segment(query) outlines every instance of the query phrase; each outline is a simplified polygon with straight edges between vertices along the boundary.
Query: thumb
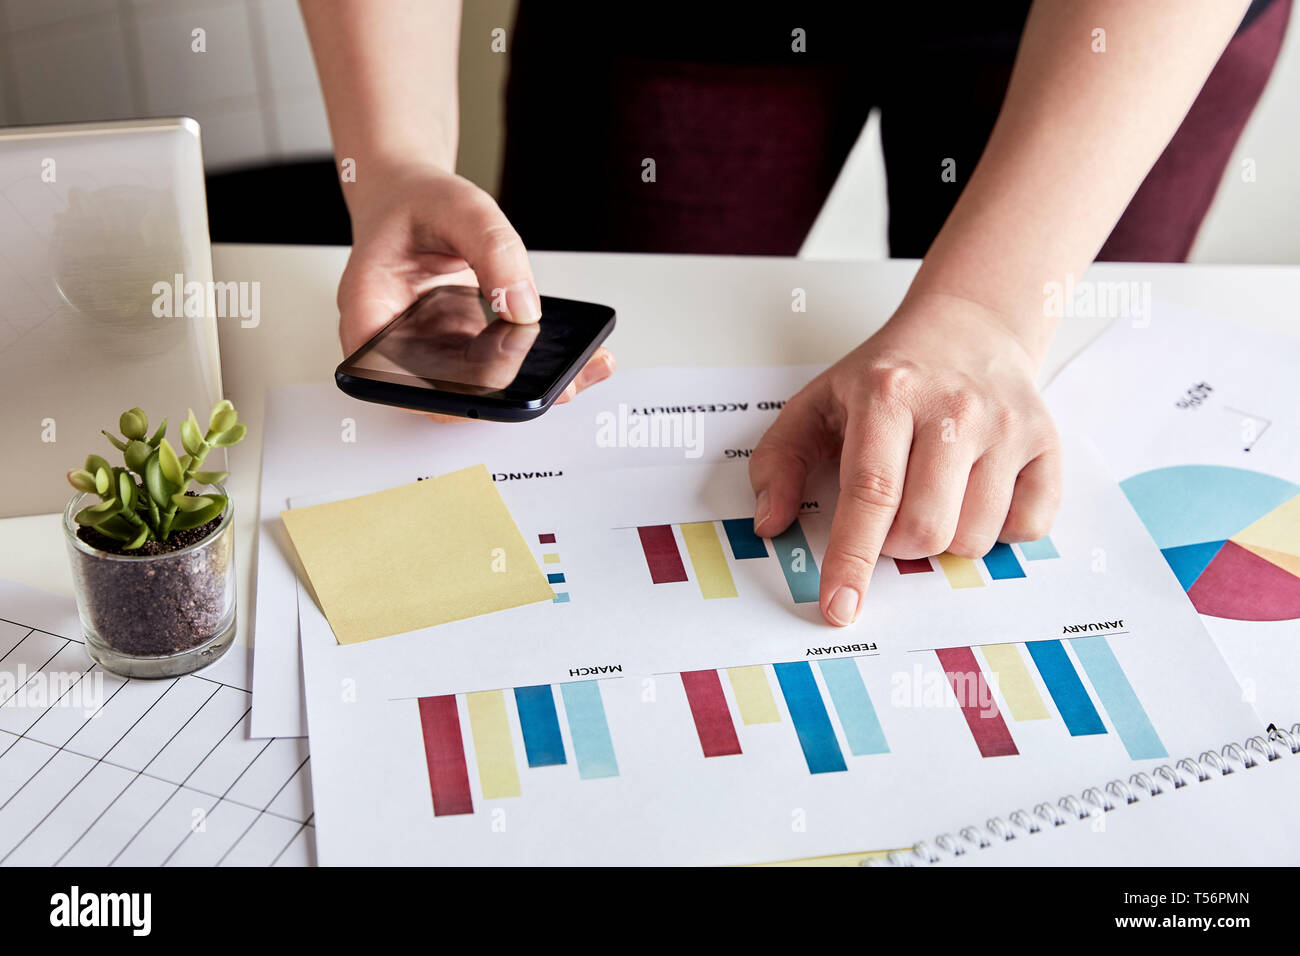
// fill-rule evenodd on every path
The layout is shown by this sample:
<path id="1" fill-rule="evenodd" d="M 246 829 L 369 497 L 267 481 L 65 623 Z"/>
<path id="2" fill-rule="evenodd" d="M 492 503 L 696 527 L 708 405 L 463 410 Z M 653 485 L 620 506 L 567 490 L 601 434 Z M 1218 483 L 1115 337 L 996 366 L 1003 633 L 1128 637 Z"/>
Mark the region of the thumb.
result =
<path id="1" fill-rule="evenodd" d="M 457 254 L 464 258 L 477 277 L 482 294 L 496 313 L 509 321 L 524 324 L 537 322 L 541 317 L 541 305 L 523 241 L 491 197 L 480 191 L 463 215 L 456 216 L 448 223 L 446 239 Z"/>
<path id="2" fill-rule="evenodd" d="M 759 442 L 749 460 L 749 474 L 755 497 L 755 534 L 770 538 L 784 531 L 795 519 L 808 474 L 826 455 L 827 438 L 817 400 L 805 390 L 790 400 Z"/>

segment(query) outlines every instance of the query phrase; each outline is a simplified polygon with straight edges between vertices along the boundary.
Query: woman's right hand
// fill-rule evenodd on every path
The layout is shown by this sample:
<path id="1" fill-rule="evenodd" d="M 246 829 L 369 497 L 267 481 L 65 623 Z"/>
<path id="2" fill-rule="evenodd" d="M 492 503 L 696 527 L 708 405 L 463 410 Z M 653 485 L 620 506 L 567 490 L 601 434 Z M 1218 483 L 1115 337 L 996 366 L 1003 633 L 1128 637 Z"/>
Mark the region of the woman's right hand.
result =
<path id="1" fill-rule="evenodd" d="M 501 318 L 519 324 L 535 324 L 541 316 L 540 302 L 524 244 L 490 195 L 466 179 L 431 165 L 409 165 L 380 169 L 360 169 L 357 182 L 346 185 L 354 245 L 338 289 L 339 333 L 344 353 L 349 355 L 436 284 L 475 285 Z M 583 389 L 609 377 L 614 369 L 613 355 L 601 347 L 558 401 L 565 401 Z"/>

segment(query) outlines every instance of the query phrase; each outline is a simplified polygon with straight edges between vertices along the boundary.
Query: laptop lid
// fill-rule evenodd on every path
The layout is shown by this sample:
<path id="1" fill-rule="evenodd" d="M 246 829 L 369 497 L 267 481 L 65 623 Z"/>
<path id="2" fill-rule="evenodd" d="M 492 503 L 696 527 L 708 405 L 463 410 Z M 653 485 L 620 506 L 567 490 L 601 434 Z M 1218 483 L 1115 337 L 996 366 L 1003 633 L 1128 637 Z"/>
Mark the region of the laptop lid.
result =
<path id="1" fill-rule="evenodd" d="M 185 309 L 186 299 L 175 291 L 213 288 L 199 124 L 187 118 L 0 128 L 0 408 L 0 517 L 60 511 L 72 493 L 63 475 L 93 451 L 115 462 L 120 458 L 99 429 L 116 432 L 119 413 L 136 405 L 144 409 L 154 425 L 166 415 L 177 428 L 189 407 L 202 419 L 221 393 L 216 324 L 211 307 Z"/>

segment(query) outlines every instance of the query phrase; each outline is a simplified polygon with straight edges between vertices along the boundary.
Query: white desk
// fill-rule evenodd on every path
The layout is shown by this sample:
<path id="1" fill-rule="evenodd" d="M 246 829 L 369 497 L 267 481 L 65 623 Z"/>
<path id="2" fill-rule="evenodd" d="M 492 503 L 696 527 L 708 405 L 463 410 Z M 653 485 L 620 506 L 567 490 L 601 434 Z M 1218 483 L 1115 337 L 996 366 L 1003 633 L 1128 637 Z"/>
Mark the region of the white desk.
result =
<path id="1" fill-rule="evenodd" d="M 913 261 L 821 262 L 792 259 L 538 253 L 532 259 L 540 290 L 549 294 L 608 303 L 618 310 L 618 326 L 609 343 L 623 367 L 666 365 L 751 365 L 823 363 L 837 359 L 885 321 L 903 294 L 917 264 Z M 239 637 L 246 642 L 250 635 L 264 393 L 268 385 L 329 380 L 340 357 L 336 334 L 335 288 L 348 254 L 344 248 L 223 245 L 213 250 L 216 279 L 261 282 L 261 323 L 244 330 L 236 319 L 219 321 L 225 391 L 250 427 L 250 439 L 231 451 L 229 486 L 236 511 L 240 590 Z M 1102 265 L 1087 273 L 1091 280 L 1150 281 L 1153 299 L 1180 304 L 1299 336 L 1300 267 Z M 57 514 L 0 520 L 0 576 L 71 596 L 72 587 Z M 1064 322 L 1044 370 L 1044 382 L 1104 327 L 1104 320 L 1069 319 Z M 790 299 L 795 288 L 806 290 L 807 312 L 793 313 Z M 86 452 L 95 448 L 95 436 L 85 436 Z"/>

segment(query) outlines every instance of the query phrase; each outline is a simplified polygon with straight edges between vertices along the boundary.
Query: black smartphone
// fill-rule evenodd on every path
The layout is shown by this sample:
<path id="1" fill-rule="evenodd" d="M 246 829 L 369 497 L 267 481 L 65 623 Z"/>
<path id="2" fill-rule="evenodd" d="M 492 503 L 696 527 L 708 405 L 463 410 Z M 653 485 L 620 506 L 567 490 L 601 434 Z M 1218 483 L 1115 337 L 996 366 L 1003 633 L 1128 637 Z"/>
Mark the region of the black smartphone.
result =
<path id="1" fill-rule="evenodd" d="M 477 288 L 441 285 L 429 291 L 340 364 L 334 374 L 339 389 L 359 399 L 416 410 L 476 419 L 510 422 L 530 420 L 543 414 L 558 398 L 615 326 L 615 311 L 608 306 L 541 295 L 542 316 L 538 324 L 513 324 L 494 313 Z"/>

